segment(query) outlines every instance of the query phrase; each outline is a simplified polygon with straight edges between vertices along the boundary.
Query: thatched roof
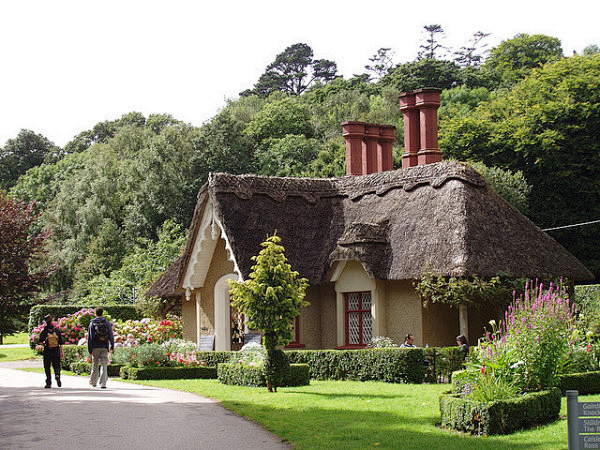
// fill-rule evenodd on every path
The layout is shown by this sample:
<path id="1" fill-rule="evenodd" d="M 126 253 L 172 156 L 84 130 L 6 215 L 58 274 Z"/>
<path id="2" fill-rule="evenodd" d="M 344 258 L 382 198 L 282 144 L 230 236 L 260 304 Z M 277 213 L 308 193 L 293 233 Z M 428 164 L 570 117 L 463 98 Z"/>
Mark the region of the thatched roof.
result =
<path id="1" fill-rule="evenodd" d="M 350 176 L 333 179 L 287 178 L 213 173 L 200 193 L 187 247 L 183 257 L 187 261 L 202 212 L 208 201 L 212 203 L 214 213 L 223 227 L 236 265 L 245 279 L 251 271 L 251 257 L 258 253 L 265 238 L 275 232 L 281 237 L 289 264 L 313 285 L 325 283 L 335 261 L 358 260 L 371 277 L 383 280 L 418 279 L 427 267 L 442 275 L 464 276 L 473 275 L 488 277 L 504 272 L 521 277 L 563 276 L 575 280 L 588 280 L 594 277 L 576 258 L 488 187 L 481 175 L 466 164 L 448 161 L 439 163 L 361 176 Z"/>
<path id="2" fill-rule="evenodd" d="M 181 256 L 169 267 L 165 271 L 152 285 L 144 295 L 151 297 L 158 297 L 165 298 L 178 297 L 180 294 L 177 289 L 177 283 L 183 271 L 185 259 Z"/>

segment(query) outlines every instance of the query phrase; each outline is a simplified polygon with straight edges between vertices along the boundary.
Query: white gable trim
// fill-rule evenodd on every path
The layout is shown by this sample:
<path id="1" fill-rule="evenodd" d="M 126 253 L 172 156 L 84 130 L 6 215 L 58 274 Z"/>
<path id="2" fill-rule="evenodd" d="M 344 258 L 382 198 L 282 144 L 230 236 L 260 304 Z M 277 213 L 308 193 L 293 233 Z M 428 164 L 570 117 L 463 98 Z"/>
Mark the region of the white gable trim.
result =
<path id="1" fill-rule="evenodd" d="M 193 290 L 204 286 L 205 279 L 213 257 L 217 242 L 220 237 L 224 239 L 229 261 L 233 262 L 235 272 L 241 281 L 242 276 L 236 261 L 228 238 L 221 223 L 215 215 L 213 204 L 209 201 L 206 206 L 196 237 L 194 246 L 191 252 L 189 260 L 185 270 L 185 274 L 183 278 L 182 286 L 186 291 L 186 298 L 189 298 Z"/>

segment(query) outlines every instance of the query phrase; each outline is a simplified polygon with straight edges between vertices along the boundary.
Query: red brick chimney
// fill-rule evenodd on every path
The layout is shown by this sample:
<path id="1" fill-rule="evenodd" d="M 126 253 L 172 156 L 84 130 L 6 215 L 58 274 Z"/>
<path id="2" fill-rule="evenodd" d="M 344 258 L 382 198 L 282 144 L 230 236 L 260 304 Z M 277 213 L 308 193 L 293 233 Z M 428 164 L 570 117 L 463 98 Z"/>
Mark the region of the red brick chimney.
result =
<path id="1" fill-rule="evenodd" d="M 440 90 L 435 88 L 425 88 L 410 92 L 399 94 L 400 108 L 404 114 L 405 150 L 402 159 L 402 167 L 404 168 L 433 163 L 442 161 L 442 154 L 438 147 L 437 110 L 440 105 Z"/>
<path id="2" fill-rule="evenodd" d="M 346 141 L 346 161 L 347 175 L 361 175 L 384 171 L 393 170 L 392 148 L 395 137 L 395 127 L 384 125 L 373 124 L 362 122 L 350 121 L 342 123 L 343 131 L 343 135 Z"/>

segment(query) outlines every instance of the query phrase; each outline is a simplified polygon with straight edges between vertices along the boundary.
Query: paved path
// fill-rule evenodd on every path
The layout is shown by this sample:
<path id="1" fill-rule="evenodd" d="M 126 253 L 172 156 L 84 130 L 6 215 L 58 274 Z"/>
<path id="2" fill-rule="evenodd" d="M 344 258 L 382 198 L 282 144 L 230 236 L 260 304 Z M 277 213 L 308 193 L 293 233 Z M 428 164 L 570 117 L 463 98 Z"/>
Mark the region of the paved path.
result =
<path id="1" fill-rule="evenodd" d="M 31 365 L 40 367 L 42 363 L 38 360 L 34 362 L 0 363 L 0 449 L 39 449 L 58 448 L 62 450 L 87 448 L 106 449 L 238 449 L 288 449 L 292 447 L 256 424 L 222 407 L 218 402 L 190 393 L 118 382 L 110 378 L 106 389 L 92 388 L 88 383 L 88 377 L 63 376 L 63 386 L 59 388 L 44 389 L 44 374 L 14 370 L 15 366 Z"/>

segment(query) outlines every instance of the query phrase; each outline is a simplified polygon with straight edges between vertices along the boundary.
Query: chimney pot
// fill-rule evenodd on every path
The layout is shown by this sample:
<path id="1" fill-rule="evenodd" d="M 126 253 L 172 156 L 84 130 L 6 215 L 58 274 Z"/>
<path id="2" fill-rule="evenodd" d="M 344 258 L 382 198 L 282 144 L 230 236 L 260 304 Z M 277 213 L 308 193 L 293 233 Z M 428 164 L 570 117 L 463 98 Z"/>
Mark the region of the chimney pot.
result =
<path id="1" fill-rule="evenodd" d="M 346 175 L 362 175 L 362 144 L 365 133 L 365 123 L 350 121 L 341 124 L 343 128 L 343 135 L 346 141 Z"/>
<path id="2" fill-rule="evenodd" d="M 424 88 L 412 92 L 399 94 L 400 107 L 404 114 L 405 128 L 405 151 L 403 157 L 403 168 L 438 162 L 442 161 L 442 154 L 438 147 L 438 134 L 437 111 L 440 105 L 440 90 L 436 88 Z"/>

